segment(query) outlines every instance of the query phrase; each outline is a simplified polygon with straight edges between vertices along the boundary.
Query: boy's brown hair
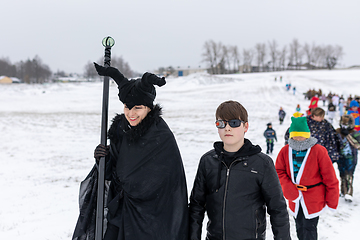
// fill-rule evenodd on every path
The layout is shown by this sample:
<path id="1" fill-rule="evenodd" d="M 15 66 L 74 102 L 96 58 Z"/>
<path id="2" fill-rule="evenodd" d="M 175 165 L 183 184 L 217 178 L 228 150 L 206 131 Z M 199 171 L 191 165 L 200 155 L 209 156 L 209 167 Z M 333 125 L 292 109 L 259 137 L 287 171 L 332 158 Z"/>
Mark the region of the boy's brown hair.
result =
<path id="1" fill-rule="evenodd" d="M 247 111 L 239 102 L 230 100 L 222 103 L 219 105 L 216 111 L 216 119 L 226 120 L 239 119 L 245 122 L 248 122 L 248 115 Z"/>
<path id="2" fill-rule="evenodd" d="M 325 112 L 322 108 L 318 107 L 317 107 L 311 110 L 311 116 L 325 117 L 323 116 L 325 116 Z"/>

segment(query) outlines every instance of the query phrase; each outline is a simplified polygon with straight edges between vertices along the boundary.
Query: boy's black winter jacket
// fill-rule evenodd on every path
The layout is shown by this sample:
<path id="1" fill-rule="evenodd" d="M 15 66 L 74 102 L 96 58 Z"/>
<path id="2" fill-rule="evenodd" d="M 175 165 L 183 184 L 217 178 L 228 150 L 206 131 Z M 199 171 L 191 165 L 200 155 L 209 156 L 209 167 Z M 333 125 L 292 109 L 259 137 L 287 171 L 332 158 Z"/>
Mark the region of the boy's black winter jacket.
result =
<path id="1" fill-rule="evenodd" d="M 266 209 L 270 216 L 274 239 L 279 239 L 286 240 L 290 239 L 289 224 L 289 219 L 286 204 L 275 168 L 272 159 L 261 152 L 261 147 L 252 145 L 249 140 L 245 139 L 244 145 L 234 156 L 234 160 L 228 167 L 223 160 L 223 142 L 214 142 L 214 149 L 203 155 L 200 161 L 198 169 L 190 199 L 189 209 L 190 209 L 190 240 L 201 240 L 202 222 L 206 210 L 209 221 L 207 225 L 207 240 L 218 240 L 265 239 L 266 221 Z"/>

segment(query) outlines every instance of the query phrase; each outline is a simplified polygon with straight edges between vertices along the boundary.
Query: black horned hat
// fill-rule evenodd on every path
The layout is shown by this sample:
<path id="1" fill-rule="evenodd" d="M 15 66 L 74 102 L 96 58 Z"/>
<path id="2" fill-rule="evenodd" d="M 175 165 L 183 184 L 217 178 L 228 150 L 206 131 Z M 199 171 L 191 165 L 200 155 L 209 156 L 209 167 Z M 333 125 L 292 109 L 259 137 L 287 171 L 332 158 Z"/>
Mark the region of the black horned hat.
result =
<path id="1" fill-rule="evenodd" d="M 143 105 L 147 106 L 151 109 L 153 109 L 153 102 L 156 96 L 156 91 L 154 85 L 160 86 L 160 87 L 166 84 L 165 78 L 163 77 L 161 78 L 154 74 L 147 72 L 143 74 L 141 78 L 133 79 L 129 80 L 117 69 L 113 67 L 103 67 L 95 63 L 94 64 L 96 69 L 99 75 L 104 76 L 108 76 L 112 78 L 117 83 L 119 91 L 118 95 L 121 102 L 125 104 L 130 110 L 136 105 Z"/>

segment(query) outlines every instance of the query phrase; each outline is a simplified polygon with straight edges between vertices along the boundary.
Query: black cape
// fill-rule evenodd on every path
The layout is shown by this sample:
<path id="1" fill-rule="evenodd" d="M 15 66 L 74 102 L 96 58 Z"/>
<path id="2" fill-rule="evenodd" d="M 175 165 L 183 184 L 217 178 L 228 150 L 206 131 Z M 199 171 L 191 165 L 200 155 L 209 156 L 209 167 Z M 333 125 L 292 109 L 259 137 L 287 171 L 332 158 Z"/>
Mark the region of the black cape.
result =
<path id="1" fill-rule="evenodd" d="M 105 209 L 107 217 L 104 221 L 119 227 L 118 240 L 140 240 L 144 239 L 151 240 L 185 240 L 188 236 L 188 228 L 187 191 L 185 175 L 182 161 L 179 150 L 172 132 L 161 117 L 161 108 L 157 105 L 137 127 L 129 127 L 124 115 L 118 115 L 114 118 L 108 134 L 110 141 L 110 156 L 106 161 L 106 179 L 111 183 L 107 195 L 107 205 Z M 77 240 L 93 239 L 95 225 L 96 199 L 97 170 L 96 165 L 80 186 L 80 214 L 73 238 Z"/>

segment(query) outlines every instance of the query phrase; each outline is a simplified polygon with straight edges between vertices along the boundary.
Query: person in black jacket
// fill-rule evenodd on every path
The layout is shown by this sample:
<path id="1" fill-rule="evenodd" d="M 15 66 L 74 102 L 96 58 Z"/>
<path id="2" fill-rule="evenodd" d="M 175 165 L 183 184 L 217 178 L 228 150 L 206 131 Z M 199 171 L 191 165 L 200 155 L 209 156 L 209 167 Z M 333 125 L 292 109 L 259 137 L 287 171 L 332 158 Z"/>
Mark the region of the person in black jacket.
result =
<path id="1" fill-rule="evenodd" d="M 249 128 L 247 111 L 241 104 L 235 101 L 227 101 L 219 105 L 216 111 L 216 125 L 221 141 L 214 142 L 214 148 L 201 157 L 191 194 L 189 206 L 189 240 L 200 240 L 205 210 L 209 220 L 207 226 L 207 240 L 220 240 L 265 239 L 266 233 L 266 211 L 270 217 L 274 239 L 290 240 L 290 227 L 287 207 L 273 161 L 270 157 L 263 153 L 258 145 L 254 145 L 244 137 Z"/>
<path id="2" fill-rule="evenodd" d="M 307 123 L 309 127 L 311 132 L 311 136 L 316 138 L 318 141 L 318 143 L 326 148 L 329 156 L 333 163 L 338 161 L 339 158 L 340 140 L 332 124 L 325 119 L 325 112 L 321 107 L 317 107 L 311 110 L 311 115 L 306 117 L 307 119 Z M 284 136 L 285 142 L 285 146 L 288 142 L 289 136 L 289 127 Z"/>
<path id="3" fill-rule="evenodd" d="M 115 80 L 118 86 L 120 101 L 124 103 L 124 113 L 115 116 L 108 132 L 110 143 L 109 149 L 101 144 L 96 147 L 94 154 L 97 163 L 101 157 L 105 157 L 106 163 L 105 179 L 110 182 L 109 189 L 106 194 L 107 198 L 106 211 L 107 215 L 104 227 L 105 231 L 104 240 L 188 240 L 188 200 L 185 174 L 179 150 L 173 134 L 161 116 L 161 106 L 152 104 L 156 94 L 154 85 L 163 86 L 166 80 L 150 73 L 146 73 L 139 79 L 128 80 L 115 68 L 110 67 L 106 68 L 95 64 L 97 72 L 102 76 L 109 76 Z M 80 216 L 73 236 L 74 240 L 94 239 L 94 204 L 97 200 L 92 198 L 96 195 L 96 181 L 97 171 L 97 167 L 82 184 L 81 189 L 85 189 L 85 194 L 80 194 Z"/>

